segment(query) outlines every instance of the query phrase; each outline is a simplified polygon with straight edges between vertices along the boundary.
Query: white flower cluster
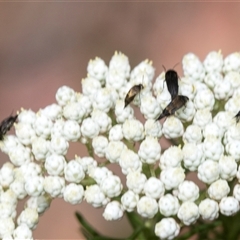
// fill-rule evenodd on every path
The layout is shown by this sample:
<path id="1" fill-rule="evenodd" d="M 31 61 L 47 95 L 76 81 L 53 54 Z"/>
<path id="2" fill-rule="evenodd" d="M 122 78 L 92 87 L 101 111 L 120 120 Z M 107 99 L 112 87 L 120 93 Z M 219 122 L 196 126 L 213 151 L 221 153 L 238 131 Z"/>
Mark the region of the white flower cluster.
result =
<path id="1" fill-rule="evenodd" d="M 124 211 L 131 212 L 135 210 L 143 218 L 154 218 L 159 211 L 163 219 L 155 225 L 155 234 L 161 239 L 174 239 L 180 232 L 180 222 L 187 226 L 196 222 L 199 217 L 210 221 L 218 218 L 219 212 L 227 216 L 233 215 L 239 211 L 240 191 L 240 183 L 235 185 L 232 196 L 230 196 L 230 181 L 236 179 L 240 182 L 240 168 L 236 165 L 240 158 L 240 124 L 236 124 L 234 117 L 240 109 L 240 53 L 232 53 L 224 59 L 220 52 L 210 52 L 202 63 L 197 56 L 192 53 L 185 55 L 182 60 L 184 75 L 179 82 L 179 94 L 189 97 L 189 102 L 163 121 L 155 121 L 171 101 L 165 79 L 165 72 L 161 73 L 154 82 L 154 69 L 150 60 L 143 61 L 131 71 L 128 58 L 123 53 L 115 53 L 108 66 L 99 58 L 90 61 L 87 68 L 87 77 L 82 80 L 82 93 L 77 92 L 67 86 L 60 87 L 56 94 L 56 102 L 37 112 L 22 109 L 19 113 L 15 129 L 16 135 L 6 135 L 0 143 L 1 150 L 9 156 L 10 162 L 5 163 L 0 170 L 0 239 L 32 239 L 32 231 L 37 225 L 40 214 L 44 213 L 54 198 L 60 197 L 72 204 L 79 204 L 84 200 L 95 207 L 105 207 L 103 217 L 107 220 L 116 220 L 122 218 Z M 78 142 L 87 146 L 89 150 L 89 156 L 77 156 L 73 159 L 67 159 L 66 155 L 69 149 L 69 142 Z M 198 186 L 192 181 L 186 179 L 185 169 L 197 173 L 198 178 L 206 185 L 207 198 L 203 199 L 200 203 L 196 203 L 201 193 Z M 126 178 L 126 188 L 119 177 L 106 167 L 100 167 L 94 156 L 102 159 L 109 163 L 118 164 Z M 163 151 L 159 141 L 162 136 L 168 139 L 182 139 L 182 145 L 170 147 Z M 133 101 L 124 108 L 125 99 L 130 97 L 131 87 L 143 84 L 143 89 L 133 95 Z M 28 197 L 24 210 L 18 216 L 16 211 L 17 201 Z M 147 120 L 143 123 L 135 117 L 139 110 Z"/>

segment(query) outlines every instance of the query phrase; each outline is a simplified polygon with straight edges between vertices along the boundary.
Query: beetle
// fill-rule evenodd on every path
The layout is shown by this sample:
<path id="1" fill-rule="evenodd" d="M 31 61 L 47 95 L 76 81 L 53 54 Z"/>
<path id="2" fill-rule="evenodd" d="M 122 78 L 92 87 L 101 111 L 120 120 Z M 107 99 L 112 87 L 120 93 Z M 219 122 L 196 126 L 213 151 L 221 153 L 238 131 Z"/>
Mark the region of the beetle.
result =
<path id="1" fill-rule="evenodd" d="M 139 85 L 134 85 L 128 92 L 126 96 L 124 102 L 125 100 L 125 104 L 124 108 L 130 104 L 134 99 L 136 95 L 140 93 L 140 91 L 144 88 L 143 85 L 144 84 L 137 84 Z"/>
<path id="2" fill-rule="evenodd" d="M 174 114 L 175 112 L 184 106 L 189 99 L 187 96 L 181 95 L 177 95 L 166 107 L 160 115 L 156 120 L 157 122 L 157 120 L 161 120 L 162 118 L 167 117 Z"/>
<path id="3" fill-rule="evenodd" d="M 0 140 L 2 141 L 4 137 L 4 136 L 7 132 L 7 130 L 8 132 L 16 121 L 18 116 L 17 114 L 14 116 L 11 115 L 7 118 L 6 118 L 1 122 L 0 127 Z"/>

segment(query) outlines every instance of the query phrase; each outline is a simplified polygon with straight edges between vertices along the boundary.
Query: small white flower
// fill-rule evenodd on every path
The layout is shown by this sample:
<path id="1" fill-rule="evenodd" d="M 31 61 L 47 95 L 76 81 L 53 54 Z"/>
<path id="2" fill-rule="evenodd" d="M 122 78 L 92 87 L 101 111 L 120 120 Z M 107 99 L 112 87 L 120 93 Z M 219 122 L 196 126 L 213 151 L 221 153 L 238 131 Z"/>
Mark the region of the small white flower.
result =
<path id="1" fill-rule="evenodd" d="M 187 77 L 183 76 L 185 77 L 181 77 L 181 81 L 178 81 L 179 85 L 179 95 L 183 95 L 188 97 L 191 102 L 193 101 L 196 93 L 196 88 L 194 87 L 194 83 L 191 78 Z"/>
<path id="2" fill-rule="evenodd" d="M 176 116 L 182 120 L 184 122 L 190 122 L 193 118 L 195 114 L 196 110 L 192 101 L 187 101 L 186 105 L 181 108 L 180 109 L 176 111 Z"/>
<path id="3" fill-rule="evenodd" d="M 59 88 L 56 93 L 56 99 L 57 101 L 60 106 L 64 106 L 69 102 L 74 102 L 76 100 L 76 96 L 75 91 L 71 88 L 67 86 L 63 86 Z"/>
<path id="4" fill-rule="evenodd" d="M 77 96 L 77 101 L 80 105 L 81 107 L 81 112 L 82 110 L 81 114 L 80 112 L 81 116 L 83 116 L 82 114 L 87 117 L 92 111 L 92 102 L 89 96 L 83 95 L 82 93 L 78 93 Z M 82 109 L 82 108 L 85 110 L 84 112 Z M 84 113 L 85 111 L 85 115 Z M 76 113 L 77 115 L 77 112 Z"/>
<path id="5" fill-rule="evenodd" d="M 63 193 L 63 197 L 65 201 L 70 203 L 73 204 L 78 204 L 82 202 L 84 195 L 84 190 L 82 185 L 78 185 L 74 183 L 69 183 L 65 188 Z"/>
<path id="6" fill-rule="evenodd" d="M 123 134 L 126 139 L 132 141 L 139 141 L 143 139 L 144 137 L 144 133 L 143 124 L 139 121 L 135 119 L 127 119 L 123 124 Z"/>
<path id="7" fill-rule="evenodd" d="M 18 115 L 18 121 L 19 123 L 22 122 L 26 124 L 29 124 L 33 126 L 34 123 L 36 119 L 36 113 L 34 112 L 30 109 L 29 110 L 21 109 L 20 113 Z"/>
<path id="8" fill-rule="evenodd" d="M 115 108 L 116 121 L 119 123 L 123 123 L 128 119 L 133 119 L 134 117 L 134 113 L 133 108 L 129 105 L 126 107 L 124 107 L 124 101 L 120 100 L 119 99 L 116 103 Z"/>
<path id="9" fill-rule="evenodd" d="M 90 97 L 91 101 L 93 101 L 93 99 L 96 95 L 99 89 L 101 89 L 101 82 L 97 79 L 93 77 L 89 76 L 87 78 L 83 79 L 82 80 L 82 93 L 87 96 Z"/>
<path id="10" fill-rule="evenodd" d="M 65 138 L 60 136 L 52 136 L 49 147 L 50 151 L 50 152 L 61 155 L 65 155 L 67 153 L 69 146 L 69 144 Z"/>
<path id="11" fill-rule="evenodd" d="M 52 199 L 49 195 L 45 193 L 46 194 L 41 195 L 37 197 L 30 197 L 27 201 L 25 205 L 25 209 L 26 207 L 29 208 L 33 208 L 38 210 L 36 211 L 40 214 L 45 212 L 50 206 Z"/>
<path id="12" fill-rule="evenodd" d="M 51 133 L 51 129 L 53 125 L 53 122 L 48 118 L 44 115 L 37 114 L 36 116 L 36 120 L 33 127 L 37 135 L 46 139 L 49 138 L 49 137 Z"/>
<path id="13" fill-rule="evenodd" d="M 212 123 L 212 115 L 209 109 L 199 109 L 201 110 L 197 110 L 193 120 L 193 124 L 197 125 L 198 126 L 202 129 L 204 129 L 206 125 L 210 123 L 211 121 Z"/>
<path id="14" fill-rule="evenodd" d="M 104 112 L 109 112 L 109 111 L 112 107 L 113 106 L 113 102 L 110 89 L 106 88 L 101 88 L 103 89 L 99 89 L 95 94 L 95 95 L 93 99 L 93 108 L 98 109 Z"/>
<path id="15" fill-rule="evenodd" d="M 213 221 L 213 220 L 218 218 L 219 214 L 219 209 L 218 202 L 215 201 L 211 199 L 207 198 L 206 197 L 199 205 L 199 212 L 201 216 L 204 220 L 208 220 Z"/>
<path id="16" fill-rule="evenodd" d="M 46 159 L 45 164 L 44 166 L 47 171 L 49 175 L 62 175 L 64 170 L 65 164 L 66 166 L 66 161 L 64 156 L 56 154 L 51 154 L 53 155 L 49 155 Z"/>
<path id="17" fill-rule="evenodd" d="M 143 163 L 152 164 L 153 164 L 159 160 L 160 158 L 161 151 L 161 147 L 159 143 L 158 142 L 157 138 L 150 137 L 146 137 L 145 139 L 140 145 L 138 152 L 138 154 L 140 158 Z"/>
<path id="18" fill-rule="evenodd" d="M 89 138 L 93 138 L 99 134 L 100 128 L 98 124 L 91 118 L 87 118 L 83 120 L 81 127 L 81 132 L 83 136 Z"/>
<path id="19" fill-rule="evenodd" d="M 177 118 L 173 116 L 169 117 L 168 117 L 163 124 L 162 132 L 164 136 L 168 139 L 177 138 L 183 135 L 184 129 L 182 122 Z"/>
<path id="20" fill-rule="evenodd" d="M 198 199 L 199 195 L 199 188 L 195 183 L 191 181 L 185 180 L 178 186 L 178 197 L 182 202 L 191 201 L 193 202 Z"/>
<path id="21" fill-rule="evenodd" d="M 186 129 L 182 137 L 185 144 L 186 143 L 196 143 L 196 144 L 201 142 L 202 140 L 202 133 L 201 128 L 197 125 L 189 125 Z"/>
<path id="22" fill-rule="evenodd" d="M 39 218 L 39 217 L 38 213 L 36 209 L 29 208 L 25 208 L 20 214 L 17 220 L 18 225 L 25 224 L 27 225 L 29 229 L 35 229 L 37 225 Z"/>
<path id="23" fill-rule="evenodd" d="M 208 138 L 204 140 L 203 145 L 203 151 L 206 159 L 207 158 L 208 158 L 212 160 L 218 161 L 223 153 L 224 151 L 224 147 L 220 140 L 218 140 L 214 138 Z"/>
<path id="24" fill-rule="evenodd" d="M 15 124 L 15 129 L 16 135 L 21 143 L 25 145 L 29 145 L 36 136 L 35 132 L 32 126 L 32 125 L 21 122 Z"/>
<path id="25" fill-rule="evenodd" d="M 158 205 L 156 200 L 155 199 L 148 196 L 142 196 L 137 203 L 137 211 L 142 217 L 149 218 L 153 218 L 158 211 Z"/>
<path id="26" fill-rule="evenodd" d="M 223 143 L 226 145 L 226 152 L 228 149 L 227 144 L 231 141 L 240 140 L 240 124 L 232 124 L 226 131 L 224 135 Z M 236 144 L 235 144 L 233 145 L 238 145 Z"/>
<path id="27" fill-rule="evenodd" d="M 15 180 L 11 183 L 10 188 L 11 190 L 15 195 L 18 199 L 24 199 L 27 195 L 27 193 L 25 189 L 25 182 L 23 178 L 17 177 L 19 178 L 15 178 Z"/>
<path id="28" fill-rule="evenodd" d="M 145 131 L 145 135 L 148 136 L 159 138 L 162 136 L 162 130 L 161 132 L 162 127 L 159 121 L 156 121 L 152 119 L 148 119 L 145 123 L 144 127 Z"/>
<path id="29" fill-rule="evenodd" d="M 226 153 L 230 155 L 232 157 L 237 161 L 239 161 L 240 159 L 240 140 L 230 140 L 225 146 Z"/>
<path id="30" fill-rule="evenodd" d="M 193 171 L 197 170 L 198 166 L 205 160 L 204 153 L 202 148 L 202 144 L 190 143 L 185 143 L 182 150 L 184 166 L 191 171 Z"/>
<path id="31" fill-rule="evenodd" d="M 119 141 L 123 139 L 122 125 L 121 124 L 117 124 L 115 125 L 110 129 L 109 134 L 109 141 Z"/>
<path id="32" fill-rule="evenodd" d="M 236 176 L 237 170 L 237 163 L 236 163 L 234 158 L 230 156 L 222 156 L 219 161 L 220 177 L 223 179 L 227 179 L 225 180 L 230 181 Z"/>
<path id="33" fill-rule="evenodd" d="M 233 95 L 233 96 L 229 98 L 226 102 L 224 106 L 225 111 L 234 113 L 236 116 L 236 112 L 237 114 L 240 108 L 240 104 L 239 99 L 240 96 L 237 96 Z M 238 93 L 237 90 L 233 93 Z M 240 88 L 236 88 L 239 89 L 240 89 Z"/>
<path id="34" fill-rule="evenodd" d="M 64 124 L 63 131 L 63 136 L 67 139 L 65 140 L 75 142 L 80 138 L 81 134 L 80 127 L 78 123 L 75 121 L 71 120 L 67 120 Z"/>
<path id="35" fill-rule="evenodd" d="M 129 190 L 131 190 L 135 193 L 138 194 L 142 193 L 143 189 L 144 189 L 144 185 L 147 180 L 146 176 L 142 173 L 138 171 L 133 171 L 129 173 L 126 178 L 126 184 Z"/>
<path id="36" fill-rule="evenodd" d="M 223 197 L 220 202 L 219 205 L 220 211 L 223 215 L 227 216 L 231 216 L 238 212 L 239 210 L 239 204 L 238 200 L 233 197 Z"/>
<path id="37" fill-rule="evenodd" d="M 119 69 L 109 69 L 106 76 L 106 85 L 109 89 L 113 89 L 117 90 L 125 86 L 127 82 L 126 77 L 121 73 Z"/>
<path id="38" fill-rule="evenodd" d="M 62 195 L 63 189 L 64 191 L 65 183 L 64 178 L 57 176 L 46 176 L 44 180 L 44 189 L 48 194 L 54 198 L 59 197 L 63 196 Z"/>
<path id="39" fill-rule="evenodd" d="M 0 195 L 0 202 L 3 203 L 7 203 L 11 205 L 16 206 L 17 204 L 17 195 L 10 189 L 7 190 L 3 192 L 3 190 Z"/>
<path id="40" fill-rule="evenodd" d="M 138 200 L 139 202 L 139 195 L 130 190 L 129 190 L 123 194 L 121 198 L 121 201 L 123 209 L 127 211 L 127 212 L 131 212 L 134 211 L 134 210 L 137 205 Z"/>
<path id="41" fill-rule="evenodd" d="M 184 181 L 185 178 L 184 169 L 183 169 L 180 167 L 177 167 L 173 168 L 167 168 L 162 171 L 160 175 L 160 179 L 164 184 L 166 190 L 168 190 L 173 189 L 178 187 L 180 183 Z"/>
<path id="42" fill-rule="evenodd" d="M 169 240 L 173 239 L 178 235 L 180 231 L 180 227 L 178 223 L 176 222 L 174 218 L 163 218 L 162 220 L 155 225 L 155 232 L 156 236 L 157 236 L 161 239 L 165 239 Z"/>
<path id="43" fill-rule="evenodd" d="M 229 192 L 230 192 L 230 188 L 227 181 L 225 180 L 220 179 L 212 183 L 208 189 L 208 193 L 210 198 L 214 200 L 219 201 L 224 197 L 226 197 Z"/>
<path id="44" fill-rule="evenodd" d="M 215 99 L 213 93 L 209 90 L 202 90 L 198 91 L 194 99 L 194 107 L 198 110 L 203 109 L 207 109 L 212 110 L 215 102 Z"/>
<path id="45" fill-rule="evenodd" d="M 22 146 L 22 145 L 17 137 L 13 135 L 8 135 L 4 137 L 4 141 L 2 143 L 1 141 L 0 147 L 2 152 L 8 154 L 11 149 L 13 149 L 19 145 Z"/>
<path id="46" fill-rule="evenodd" d="M 105 155 L 106 149 L 108 145 L 108 139 L 106 137 L 102 136 L 96 136 L 98 137 L 94 137 L 92 143 L 92 147 L 93 145 L 94 152 L 97 156 L 101 158 L 106 156 Z"/>
<path id="47" fill-rule="evenodd" d="M 92 206 L 96 208 L 99 207 L 106 205 L 110 200 L 111 199 L 107 198 L 99 186 L 95 184 L 96 185 L 93 185 L 86 187 L 86 189 L 84 193 L 84 197 L 87 203 L 91 204 Z"/>
<path id="48" fill-rule="evenodd" d="M 69 182 L 79 183 L 80 182 L 84 179 L 85 175 L 83 168 L 79 162 L 75 160 L 71 160 L 65 165 L 64 172 L 65 179 Z"/>
<path id="49" fill-rule="evenodd" d="M 199 165 L 198 170 L 198 178 L 205 183 L 210 184 L 217 180 L 218 179 L 220 174 L 220 170 L 218 162 L 211 160 L 207 160 L 205 161 Z"/>
<path id="50" fill-rule="evenodd" d="M 28 162 L 30 163 L 26 163 L 20 166 L 22 167 L 18 168 L 18 171 L 15 172 L 15 178 L 18 177 L 23 178 L 25 180 L 29 177 L 35 176 L 36 175 L 40 175 L 42 173 L 42 169 L 41 168 L 38 164 L 33 162 Z"/>
<path id="51" fill-rule="evenodd" d="M 109 131 L 109 130 L 112 126 L 112 121 L 110 117 L 104 112 L 96 109 L 97 110 L 93 110 L 91 114 L 91 118 L 98 124 L 100 129 L 100 133 L 104 133 L 108 131 Z"/>
<path id="52" fill-rule="evenodd" d="M 228 72 L 224 77 L 224 81 L 229 82 L 231 84 L 232 88 L 232 90 L 231 88 L 232 92 L 236 90 L 240 85 L 240 75 L 239 71 L 231 71 L 233 72 Z M 231 96 L 230 94 L 229 96 Z"/>
<path id="53" fill-rule="evenodd" d="M 55 120 L 61 117 L 62 113 L 62 107 L 54 103 L 55 104 L 52 104 L 48 106 L 43 109 L 41 109 L 39 110 L 40 114 L 44 115 L 48 118 L 52 120 Z"/>
<path id="54" fill-rule="evenodd" d="M 107 177 L 101 182 L 101 186 L 100 186 L 103 192 L 104 192 L 107 197 L 111 198 L 119 196 L 121 192 L 123 187 L 120 178 L 117 176 L 112 175 Z"/>
<path id="55" fill-rule="evenodd" d="M 33 239 L 32 234 L 32 232 L 29 227 L 25 224 L 20 224 L 22 225 L 17 226 L 15 230 L 13 231 L 13 235 L 14 239 L 26 239 L 31 240 Z"/>
<path id="56" fill-rule="evenodd" d="M 133 171 L 141 171 L 142 167 L 142 162 L 140 160 L 138 155 L 134 152 L 126 148 L 124 148 L 121 153 L 119 160 L 119 164 L 121 168 L 121 170 L 125 175 Z"/>
<path id="57" fill-rule="evenodd" d="M 110 141 L 105 150 L 105 154 L 107 159 L 112 163 L 116 163 L 119 162 L 120 157 L 123 150 L 127 148 L 125 144 L 123 142 L 119 141 Z"/>
<path id="58" fill-rule="evenodd" d="M 68 120 L 73 120 L 79 123 L 81 122 L 86 114 L 86 110 L 84 106 L 78 101 L 79 102 L 69 102 L 64 106 L 63 111 L 63 116 Z"/>
<path id="59" fill-rule="evenodd" d="M 221 72 L 223 64 L 223 56 L 221 52 L 222 51 L 215 52 L 217 51 L 211 51 L 206 57 L 203 63 L 205 68 L 206 72 Z"/>
<path id="60" fill-rule="evenodd" d="M 15 218 L 17 214 L 16 207 L 15 205 L 8 203 L 4 202 L 6 203 L 0 203 L 0 214 L 1 218 L 7 218 L 11 217 L 13 219 Z"/>
<path id="61" fill-rule="evenodd" d="M 205 139 L 208 138 L 215 138 L 221 140 L 222 136 L 222 132 L 220 131 L 219 127 L 216 123 L 212 122 L 212 123 L 207 124 L 203 130 L 203 135 Z"/>
<path id="62" fill-rule="evenodd" d="M 161 169 L 165 169 L 171 167 L 180 167 L 183 156 L 182 151 L 179 147 L 175 146 L 170 146 L 169 148 L 165 150 L 163 154 L 161 155 L 160 159 L 159 166 Z"/>
<path id="63" fill-rule="evenodd" d="M 234 52 L 236 53 L 232 53 L 227 56 L 224 60 L 223 71 L 225 73 L 232 71 L 240 71 L 240 53 L 238 52 Z"/>
<path id="64" fill-rule="evenodd" d="M 213 90 L 215 98 L 219 100 L 226 100 L 230 97 L 232 96 L 234 88 L 233 90 L 233 88 L 230 81 L 226 81 L 225 79 L 222 81 L 217 83 L 214 88 Z"/>
<path id="65" fill-rule="evenodd" d="M 154 177 L 150 177 L 145 183 L 144 188 L 144 192 L 146 196 L 156 199 L 158 199 L 163 196 L 163 195 L 165 191 L 163 183 L 158 179 Z"/>
<path id="66" fill-rule="evenodd" d="M 158 202 L 159 208 L 161 214 L 167 217 L 172 215 L 176 215 L 178 211 L 180 206 L 178 198 L 174 196 L 171 194 L 166 194 L 160 198 Z"/>
<path id="67" fill-rule="evenodd" d="M 28 163 L 32 161 L 33 160 L 33 156 L 32 156 L 30 148 L 26 147 L 21 146 L 23 145 L 19 145 L 12 149 L 8 153 L 10 161 L 16 166 L 20 166 L 26 163 Z"/>
<path id="68" fill-rule="evenodd" d="M 33 153 L 36 160 L 43 160 L 50 154 L 49 151 L 50 145 L 50 141 L 47 140 L 41 137 L 37 137 L 33 139 L 32 144 L 32 153 Z"/>
<path id="69" fill-rule="evenodd" d="M 13 219 L 9 217 L 10 218 L 0 218 L 0 238 L 2 238 L 7 235 L 11 235 L 13 233 L 15 226 L 14 221 Z"/>
<path id="70" fill-rule="evenodd" d="M 89 176 L 93 178 L 100 186 L 101 184 L 104 179 L 109 177 L 113 175 L 112 170 L 111 172 L 108 168 L 104 167 L 91 167 L 88 172 Z"/>
<path id="71" fill-rule="evenodd" d="M 83 168 L 84 172 L 88 174 L 89 169 L 93 168 L 97 166 L 97 161 L 95 160 L 91 157 L 86 157 L 88 156 L 81 158 L 76 156 L 75 159 L 76 157 L 76 161 L 78 161 L 81 165 Z"/>
<path id="72" fill-rule="evenodd" d="M 156 99 L 151 95 L 147 95 L 141 98 L 141 103 L 140 110 L 142 114 L 143 114 L 146 119 L 154 119 L 160 114 L 161 110 L 161 109 Z"/>
<path id="73" fill-rule="evenodd" d="M 104 83 L 104 79 L 105 79 L 108 68 L 105 63 L 101 58 L 97 57 L 93 60 L 90 60 L 88 64 L 87 69 L 88 75 L 99 80 L 103 85 Z"/>
<path id="74" fill-rule="evenodd" d="M 5 162 L 1 168 L 0 173 L 0 185 L 4 188 L 10 187 L 9 186 L 14 180 L 14 165 L 9 162 L 6 162 L 6 164 Z"/>
<path id="75" fill-rule="evenodd" d="M 234 187 L 233 191 L 233 195 L 239 202 L 240 200 L 240 184 L 236 184 Z"/>
<path id="76" fill-rule="evenodd" d="M 109 202 L 106 206 L 103 213 L 103 216 L 105 220 L 109 221 L 121 219 L 123 215 L 123 208 L 119 202 L 117 201 L 111 201 L 113 202 Z"/>
<path id="77" fill-rule="evenodd" d="M 208 72 L 204 79 L 205 84 L 209 87 L 209 88 L 214 89 L 214 88 L 218 83 L 223 81 L 223 75 L 219 72 Z"/>
<path id="78" fill-rule="evenodd" d="M 32 177 L 27 179 L 25 183 L 25 189 L 28 195 L 31 196 L 36 197 L 42 194 L 43 192 L 44 186 L 43 188 L 44 178 L 41 176 L 34 176 Z"/>
<path id="79" fill-rule="evenodd" d="M 199 212 L 198 207 L 194 202 L 186 201 L 187 202 L 183 202 L 179 209 L 177 216 L 184 224 L 188 226 L 196 222 L 199 217 Z"/>

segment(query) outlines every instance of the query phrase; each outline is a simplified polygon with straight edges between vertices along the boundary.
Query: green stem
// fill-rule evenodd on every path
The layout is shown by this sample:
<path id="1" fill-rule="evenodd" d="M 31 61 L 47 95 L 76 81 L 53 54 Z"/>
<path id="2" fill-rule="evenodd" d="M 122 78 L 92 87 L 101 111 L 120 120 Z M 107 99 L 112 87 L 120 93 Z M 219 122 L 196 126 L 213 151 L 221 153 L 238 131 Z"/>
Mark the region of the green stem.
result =
<path id="1" fill-rule="evenodd" d="M 94 157 L 94 153 L 93 148 L 90 140 L 87 144 L 86 142 L 86 146 L 88 151 L 89 157 L 90 155 L 93 159 Z"/>

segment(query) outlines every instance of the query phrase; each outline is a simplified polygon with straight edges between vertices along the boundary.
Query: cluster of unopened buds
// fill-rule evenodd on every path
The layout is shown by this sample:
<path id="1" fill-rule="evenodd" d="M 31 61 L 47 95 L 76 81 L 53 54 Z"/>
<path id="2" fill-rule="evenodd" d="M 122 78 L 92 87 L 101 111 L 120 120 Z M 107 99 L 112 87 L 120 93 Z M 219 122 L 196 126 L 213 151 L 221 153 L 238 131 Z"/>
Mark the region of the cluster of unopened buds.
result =
<path id="1" fill-rule="evenodd" d="M 219 213 L 230 217 L 239 211 L 240 191 L 240 170 L 237 165 L 240 158 L 240 126 L 237 122 L 240 108 L 240 53 L 232 53 L 224 59 L 220 51 L 209 53 L 202 63 L 195 54 L 190 53 L 184 56 L 182 62 L 184 76 L 173 79 L 165 79 L 165 70 L 154 80 L 154 68 L 149 60 L 142 62 L 131 70 L 128 58 L 123 53 L 115 53 L 108 66 L 99 58 L 90 61 L 87 68 L 87 77 L 82 80 L 82 94 L 66 86 L 59 87 L 56 94 L 56 102 L 36 112 L 22 109 L 16 116 L 3 121 L 0 128 L 1 150 L 9 156 L 9 162 L 3 164 L 0 171 L 0 239 L 32 239 L 32 230 L 36 228 L 40 214 L 44 213 L 54 198 L 63 198 L 67 203 L 78 204 L 85 201 L 95 207 L 104 207 L 103 217 L 107 220 L 117 220 L 122 218 L 124 212 L 133 212 L 146 219 L 157 219 L 154 229 L 155 235 L 161 239 L 173 239 L 178 235 L 182 226 L 194 224 L 199 218 L 212 221 L 218 218 Z M 75 156 L 74 160 L 66 157 L 70 142 L 78 142 L 88 148 L 89 156 Z M 107 167 L 112 164 L 117 164 L 121 169 L 126 181 L 124 182 Z M 194 172 L 205 187 L 201 192 L 199 186 L 192 180 L 186 180 L 188 172 Z M 178 144 L 165 149 L 162 148 L 159 140 L 164 137 Z M 17 215 L 16 209 L 18 201 L 26 198 L 25 208 Z M 176 96 L 186 96 L 185 102 L 179 105 L 173 102 Z M 15 135 L 6 134 L 14 122 Z M 144 122 L 137 119 L 142 113 Z M 171 85 L 177 92 L 171 93 Z M 159 118 L 163 118 L 160 123 Z"/>

